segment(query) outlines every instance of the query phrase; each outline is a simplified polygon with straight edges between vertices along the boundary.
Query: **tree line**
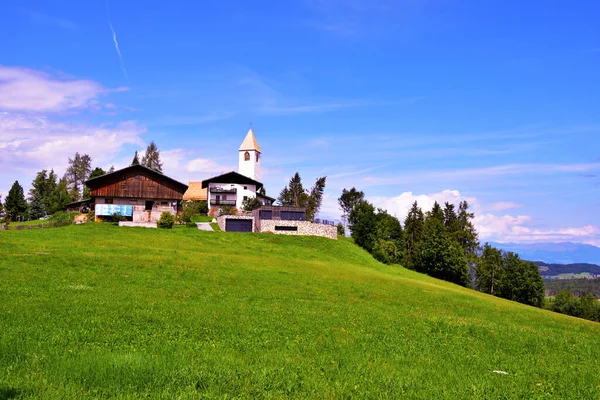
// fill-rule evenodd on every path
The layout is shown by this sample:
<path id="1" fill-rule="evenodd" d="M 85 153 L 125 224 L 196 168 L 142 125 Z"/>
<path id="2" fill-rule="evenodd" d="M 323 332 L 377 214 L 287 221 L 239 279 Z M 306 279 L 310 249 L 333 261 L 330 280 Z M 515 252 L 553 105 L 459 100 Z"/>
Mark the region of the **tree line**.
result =
<path id="1" fill-rule="evenodd" d="M 544 294 L 544 284 L 536 265 L 520 259 L 518 255 L 510 252 L 503 252 L 488 245 L 481 246 L 473 222 L 474 214 L 470 212 L 468 202 L 464 201 L 459 203 L 458 208 L 453 204 L 446 202 L 443 207 L 436 201 L 430 211 L 424 213 L 415 200 L 402 225 L 398 219 L 385 210 L 375 207 L 364 198 L 364 193 L 353 188 L 349 190 L 344 189 L 338 201 L 344 223 L 349 229 L 355 243 L 369 252 L 379 261 L 389 264 L 400 264 L 408 268 L 428 275 L 500 297 L 539 307 L 543 306 Z"/>
<path id="2" fill-rule="evenodd" d="M 92 158 L 87 154 L 80 155 L 77 151 L 73 158 L 68 158 L 68 166 L 63 176 L 59 178 L 52 168 L 49 172 L 45 169 L 37 172 L 32 182 L 31 187 L 26 197 L 22 186 L 18 181 L 14 182 L 3 203 L 0 195 L 0 211 L 4 211 L 4 221 L 15 221 L 19 219 L 37 220 L 47 215 L 51 215 L 66 208 L 69 203 L 90 199 L 89 189 L 85 185 L 85 181 L 110 173 L 114 172 L 114 165 L 106 171 L 99 167 L 92 168 Z M 137 150 L 135 153 L 131 165 L 143 165 L 162 173 L 162 163 L 160 159 L 160 153 L 153 140 L 148 146 L 144 155 L 140 161 Z"/>

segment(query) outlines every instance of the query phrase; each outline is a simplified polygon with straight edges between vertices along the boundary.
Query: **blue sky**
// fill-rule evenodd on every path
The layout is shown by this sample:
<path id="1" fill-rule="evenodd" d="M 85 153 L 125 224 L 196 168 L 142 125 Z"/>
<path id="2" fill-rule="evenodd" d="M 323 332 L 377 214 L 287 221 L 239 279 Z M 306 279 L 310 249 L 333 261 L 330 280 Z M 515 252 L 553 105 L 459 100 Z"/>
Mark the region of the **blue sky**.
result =
<path id="1" fill-rule="evenodd" d="M 194 181 L 237 168 L 237 150 L 251 122 L 263 152 L 263 179 L 269 194 L 276 195 L 297 169 L 309 186 L 320 175 L 329 176 L 322 217 L 339 217 L 336 200 L 342 189 L 354 186 L 364 191 L 369 199 L 401 217 L 415 198 L 426 208 L 434 201 L 470 200 L 482 238 L 499 241 L 574 241 L 600 245 L 600 50 L 599 3 L 591 1 L 469 1 L 303 0 L 272 2 L 208 2 L 26 1 L 5 1 L 0 7 L 0 154 L 0 193 L 5 195 L 16 178 L 28 189 L 36 170 L 54 168 L 61 173 L 75 151 L 92 155 L 94 167 L 127 166 L 135 150 L 141 150 L 154 139 L 165 161 L 165 173 L 183 181 Z"/>

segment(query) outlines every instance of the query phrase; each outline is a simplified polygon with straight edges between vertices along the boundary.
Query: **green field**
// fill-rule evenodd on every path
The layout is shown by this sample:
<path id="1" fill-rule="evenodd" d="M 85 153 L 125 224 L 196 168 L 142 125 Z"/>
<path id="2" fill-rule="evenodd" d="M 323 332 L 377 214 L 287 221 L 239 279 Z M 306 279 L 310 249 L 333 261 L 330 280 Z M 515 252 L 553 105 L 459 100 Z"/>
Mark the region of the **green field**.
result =
<path id="1" fill-rule="evenodd" d="M 44 230 L 0 232 L 0 398 L 68 398 L 326 398 L 519 399 L 523 398 L 600 399 L 600 375 L 598 371 L 600 325 L 491 297 L 397 267 L 381 265 L 347 239 L 336 240 L 278 235 L 208 232 L 191 229 L 162 230 L 118 227 L 107 224 L 91 224 Z"/>

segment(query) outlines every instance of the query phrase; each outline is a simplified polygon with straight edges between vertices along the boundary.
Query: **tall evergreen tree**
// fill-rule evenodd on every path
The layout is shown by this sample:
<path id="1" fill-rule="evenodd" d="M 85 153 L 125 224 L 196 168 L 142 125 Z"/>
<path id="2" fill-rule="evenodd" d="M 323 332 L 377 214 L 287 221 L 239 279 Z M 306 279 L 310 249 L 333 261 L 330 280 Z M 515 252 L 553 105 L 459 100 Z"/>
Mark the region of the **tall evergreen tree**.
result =
<path id="1" fill-rule="evenodd" d="M 454 204 L 446 202 L 443 211 L 444 219 L 444 223 L 446 227 L 448 232 L 452 237 L 456 236 L 456 232 L 460 231 L 460 226 L 457 214 L 455 208 Z"/>
<path id="2" fill-rule="evenodd" d="M 46 209 L 42 201 L 42 196 L 38 193 L 36 193 L 31 200 L 29 211 L 29 220 L 38 220 L 46 215 Z"/>
<path id="3" fill-rule="evenodd" d="M 315 216 L 319 210 L 321 206 L 325 187 L 326 183 L 326 177 L 319 177 L 316 181 L 314 185 L 311 189 L 307 197 L 306 212 L 307 220 L 314 222 Z"/>
<path id="4" fill-rule="evenodd" d="M 52 168 L 46 181 L 46 194 L 43 200 L 43 203 L 47 213 L 52 215 L 56 211 L 56 196 L 55 198 L 57 183 L 57 176 Z"/>
<path id="5" fill-rule="evenodd" d="M 0 215 L 3 212 L 4 208 L 2 201 L 2 197 L 0 194 Z"/>
<path id="6" fill-rule="evenodd" d="M 469 206 L 467 201 L 463 201 L 459 204 L 458 221 L 459 230 L 456 232 L 455 237 L 462 248 L 467 259 L 470 263 L 474 263 L 476 259 L 476 253 L 479 246 L 478 234 L 472 222 L 475 215 L 468 210 Z"/>
<path id="7" fill-rule="evenodd" d="M 91 158 L 88 154 L 80 155 L 77 151 L 73 159 L 69 158 L 69 166 L 65 174 L 69 185 L 69 194 L 73 201 L 79 201 L 82 196 L 85 182 L 91 172 Z"/>
<path id="8" fill-rule="evenodd" d="M 24 192 L 22 187 L 17 180 L 15 181 L 10 190 L 5 200 L 4 208 L 5 208 L 7 216 L 12 220 L 16 220 L 18 216 L 23 216 L 27 210 L 28 207 L 24 196 Z"/>
<path id="9" fill-rule="evenodd" d="M 53 203 L 53 208 L 51 212 L 52 213 L 65 210 L 66 205 L 74 201 L 71 197 L 69 193 L 68 186 L 68 180 L 64 177 L 59 180 L 59 181 L 52 195 Z"/>
<path id="10" fill-rule="evenodd" d="M 290 180 L 288 185 L 280 193 L 278 200 L 282 206 L 293 207 L 302 207 L 306 206 L 307 200 L 307 196 L 303 187 L 300 175 L 297 171 Z"/>
<path id="11" fill-rule="evenodd" d="M 423 272 L 431 276 L 458 284 L 464 286 L 468 286 L 469 282 L 468 268 L 461 249 L 455 241 L 451 239 L 444 224 L 441 209 L 438 204 L 439 214 L 434 206 L 435 212 L 428 212 L 425 221 L 423 232 L 423 239 L 420 248 L 420 258 L 417 267 L 417 271 Z"/>
<path id="12" fill-rule="evenodd" d="M 163 164 L 160 159 L 160 152 L 157 147 L 153 140 L 148 146 L 144 155 L 141 160 L 141 164 L 162 174 L 162 168 Z"/>
<path id="13" fill-rule="evenodd" d="M 326 182 L 326 177 L 321 177 L 316 180 L 315 184 L 309 191 L 304 188 L 299 174 L 297 171 L 289 182 L 288 186 L 282 189 L 277 200 L 282 206 L 293 207 L 306 207 L 306 212 L 307 220 L 313 221 L 321 206 L 324 191 Z"/>
<path id="14" fill-rule="evenodd" d="M 368 202 L 364 200 L 360 200 L 354 207 L 350 213 L 348 220 L 349 222 L 349 227 L 351 231 L 351 236 L 356 244 L 371 253 L 373 250 L 373 244 L 376 230 L 375 215 L 375 208 Z"/>
<path id="15" fill-rule="evenodd" d="M 98 167 L 97 167 L 93 170 L 92 170 L 87 180 L 92 179 L 101 176 L 105 175 L 106 173 L 102 168 Z M 90 191 L 87 185 L 84 189 L 83 195 L 83 199 L 90 199 Z"/>
<path id="16" fill-rule="evenodd" d="M 342 212 L 342 221 L 346 229 L 348 225 L 348 217 L 350 213 L 358 202 L 364 200 L 364 192 L 356 190 L 353 186 L 350 190 L 344 188 L 341 195 L 338 200 L 338 203 Z"/>
<path id="17" fill-rule="evenodd" d="M 404 236 L 403 265 L 407 268 L 412 269 L 416 269 L 420 252 L 420 245 L 423 232 L 424 222 L 424 215 L 421 209 L 415 200 L 404 222 Z"/>
<path id="18" fill-rule="evenodd" d="M 139 156 L 137 151 L 135 151 L 134 157 L 132 161 L 131 166 L 139 165 L 140 163 Z"/>
<path id="19" fill-rule="evenodd" d="M 501 251 L 493 247 L 486 243 L 483 248 L 482 253 L 477 263 L 475 271 L 475 279 L 476 287 L 482 292 L 494 295 L 494 290 L 501 285 L 503 273 L 503 266 L 504 262 Z"/>
<path id="20" fill-rule="evenodd" d="M 108 173 L 113 173 L 115 170 L 114 165 L 111 165 L 111 166 L 107 172 Z"/>

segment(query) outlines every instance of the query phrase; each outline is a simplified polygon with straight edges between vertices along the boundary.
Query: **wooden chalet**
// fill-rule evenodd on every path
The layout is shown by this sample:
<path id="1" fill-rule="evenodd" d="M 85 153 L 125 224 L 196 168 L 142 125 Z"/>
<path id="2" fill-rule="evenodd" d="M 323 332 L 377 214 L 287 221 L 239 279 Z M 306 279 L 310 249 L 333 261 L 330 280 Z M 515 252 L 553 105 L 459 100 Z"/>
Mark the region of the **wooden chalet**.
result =
<path id="1" fill-rule="evenodd" d="M 174 215 L 181 209 L 181 201 L 188 186 L 156 171 L 141 165 L 135 165 L 86 181 L 93 202 L 96 218 L 101 219 L 117 212 L 130 221 L 142 223 L 147 222 L 155 222 L 159 219 L 162 212 L 167 211 Z"/>

